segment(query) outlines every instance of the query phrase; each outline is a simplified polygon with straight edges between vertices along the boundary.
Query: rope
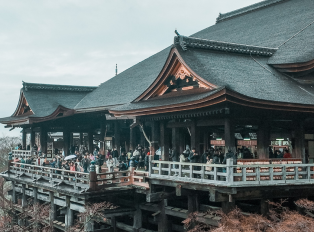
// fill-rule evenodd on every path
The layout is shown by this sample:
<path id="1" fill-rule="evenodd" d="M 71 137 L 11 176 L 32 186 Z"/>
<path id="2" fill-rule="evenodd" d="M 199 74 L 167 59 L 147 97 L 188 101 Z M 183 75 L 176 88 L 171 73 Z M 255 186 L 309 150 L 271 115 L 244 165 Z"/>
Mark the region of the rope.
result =
<path id="1" fill-rule="evenodd" d="M 302 32 L 307 28 L 313 24 L 314 22 L 314 21 L 312 22 L 305 27 L 295 34 L 290 38 L 283 43 L 277 48 L 279 48 L 295 37 Z"/>

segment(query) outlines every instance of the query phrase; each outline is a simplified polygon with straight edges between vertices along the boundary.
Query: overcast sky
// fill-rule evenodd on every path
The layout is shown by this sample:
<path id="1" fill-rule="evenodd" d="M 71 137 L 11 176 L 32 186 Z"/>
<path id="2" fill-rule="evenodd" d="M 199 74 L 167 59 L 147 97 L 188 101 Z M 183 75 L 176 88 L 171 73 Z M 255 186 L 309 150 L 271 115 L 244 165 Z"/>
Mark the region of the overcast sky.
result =
<path id="1" fill-rule="evenodd" d="M 173 43 L 174 32 L 175 28 L 183 35 L 190 35 L 214 24 L 219 13 L 225 13 L 260 1 L 258 0 L 156 0 L 48 0 L 43 1 L 33 0 L 0 0 L 0 107 L 0 117 L 10 116 L 14 111 L 17 105 L 22 81 L 36 83 L 96 86 L 114 76 L 116 62 L 120 72 L 161 50 Z M 20 130 L 16 129 L 10 132 L 0 124 L 0 134 L 17 135 Z"/>

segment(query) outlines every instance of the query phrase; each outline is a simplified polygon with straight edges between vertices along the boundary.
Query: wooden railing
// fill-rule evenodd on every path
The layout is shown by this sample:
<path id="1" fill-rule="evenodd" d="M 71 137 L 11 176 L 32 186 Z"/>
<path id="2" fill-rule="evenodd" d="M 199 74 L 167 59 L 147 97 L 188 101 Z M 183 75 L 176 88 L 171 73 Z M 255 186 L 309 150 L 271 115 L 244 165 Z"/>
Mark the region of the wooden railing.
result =
<path id="1" fill-rule="evenodd" d="M 133 167 L 129 170 L 123 171 L 118 171 L 98 173 L 94 171 L 87 173 L 49 167 L 50 166 L 40 166 L 10 161 L 8 167 L 8 176 L 13 175 L 19 178 L 23 176 L 26 176 L 32 179 L 32 182 L 40 181 L 40 179 L 47 180 L 45 181 L 51 185 L 49 186 L 55 186 L 60 184 L 63 182 L 74 187 L 74 189 L 78 190 L 82 189 L 94 191 L 105 188 L 114 187 L 124 186 L 129 185 L 135 185 L 148 188 L 148 183 L 144 183 L 143 179 L 148 176 L 148 172 L 143 172 L 135 171 Z"/>
<path id="2" fill-rule="evenodd" d="M 11 153 L 12 151 L 12 156 L 15 157 L 21 158 L 21 157 L 25 158 L 26 157 L 30 157 L 34 155 L 35 155 L 35 151 L 31 150 L 12 150 Z"/>
<path id="3" fill-rule="evenodd" d="M 314 164 L 292 164 L 294 163 L 286 164 L 270 164 L 248 165 L 234 165 L 232 160 L 228 159 L 226 165 L 209 165 L 197 163 L 186 163 L 163 161 L 156 161 L 154 160 L 150 162 L 149 174 L 150 178 L 155 178 L 171 180 L 178 180 L 188 182 L 210 184 L 228 186 L 269 185 L 275 185 L 279 184 L 283 185 L 298 184 L 314 184 Z"/>

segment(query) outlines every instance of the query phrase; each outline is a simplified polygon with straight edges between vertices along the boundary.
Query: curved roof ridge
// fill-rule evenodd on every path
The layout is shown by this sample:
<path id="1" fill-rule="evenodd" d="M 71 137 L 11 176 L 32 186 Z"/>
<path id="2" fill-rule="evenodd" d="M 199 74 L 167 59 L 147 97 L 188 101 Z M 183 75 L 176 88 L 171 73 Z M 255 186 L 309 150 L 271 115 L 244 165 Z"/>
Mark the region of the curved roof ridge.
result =
<path id="1" fill-rule="evenodd" d="M 175 36 L 174 41 L 174 45 L 180 45 L 185 52 L 187 49 L 187 47 L 198 48 L 223 51 L 237 53 L 248 54 L 266 56 L 272 56 L 277 50 L 277 48 L 273 48 L 258 46 L 249 45 L 243 44 L 239 44 L 227 42 L 203 39 L 193 37 L 189 37 L 178 35 L 180 36 Z"/>
<path id="2" fill-rule="evenodd" d="M 263 8 L 276 4 L 286 1 L 288 0 L 264 0 L 264 1 L 250 5 L 251 6 L 244 7 L 230 12 L 222 14 L 220 13 L 217 19 L 216 18 L 216 23 L 218 23 L 229 19 L 234 17 L 248 13 Z"/>
<path id="3" fill-rule="evenodd" d="M 27 90 L 31 89 L 44 90 L 49 90 L 62 91 L 66 91 L 85 92 L 90 92 L 97 88 L 98 87 L 92 86 L 83 86 L 65 85 L 58 85 L 50 84 L 32 83 L 28 83 L 23 81 L 23 90 L 27 91 Z"/>

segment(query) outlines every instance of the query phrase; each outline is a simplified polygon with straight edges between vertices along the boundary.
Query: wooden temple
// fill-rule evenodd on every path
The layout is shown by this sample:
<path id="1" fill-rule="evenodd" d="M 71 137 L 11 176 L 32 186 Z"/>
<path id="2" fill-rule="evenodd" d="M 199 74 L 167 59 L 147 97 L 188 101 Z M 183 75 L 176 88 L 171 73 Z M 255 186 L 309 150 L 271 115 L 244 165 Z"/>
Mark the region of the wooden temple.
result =
<path id="1" fill-rule="evenodd" d="M 150 148 L 152 154 L 161 149 L 160 161 L 151 159 L 148 172 L 136 171 L 132 168 L 124 173 L 120 172 L 96 174 L 93 168 L 90 173 L 75 173 L 75 182 L 62 170 L 41 169 L 33 165 L 18 166 L 10 160 L 7 171 L 0 174 L 5 179 L 12 182 L 13 188 L 10 193 L 17 212 L 22 210 L 28 199 L 41 202 L 49 202 L 55 213 L 48 220 L 52 220 L 56 231 L 64 231 L 73 225 L 78 213 L 84 211 L 84 207 L 88 202 L 109 201 L 118 205 L 118 209 L 106 212 L 107 220 L 101 223 L 90 222 L 85 231 L 102 231 L 110 225 L 114 231 L 185 231 L 182 222 L 192 212 L 198 212 L 197 220 L 217 227 L 221 218 L 203 214 L 210 209 L 222 209 L 225 213 L 237 206 L 253 212 L 268 213 L 267 200 L 286 197 L 314 197 L 314 50 L 313 0 L 266 0 L 259 3 L 224 14 L 220 14 L 216 24 L 190 36 L 176 35 L 172 45 L 126 70 L 97 87 L 53 85 L 23 82 L 17 109 L 12 116 L 0 120 L 8 128 L 22 128 L 24 150 L 13 151 L 13 156 L 31 156 L 35 142 L 50 159 L 57 153 L 69 155 L 73 146 L 85 146 L 91 153 L 96 145 L 104 152 L 108 149 L 117 148 L 118 152 L 133 150 L 139 144 Z M 237 165 L 229 162 L 225 165 L 215 164 L 209 169 L 207 164 L 170 161 L 169 148 L 179 155 L 185 150 L 186 145 L 195 148 L 197 153 L 202 154 L 211 147 L 217 148 L 224 152 L 244 147 L 248 148 L 253 155 L 252 159 L 239 159 Z M 288 149 L 292 155 L 292 159 L 275 159 L 269 156 L 269 150 L 281 150 Z"/>

